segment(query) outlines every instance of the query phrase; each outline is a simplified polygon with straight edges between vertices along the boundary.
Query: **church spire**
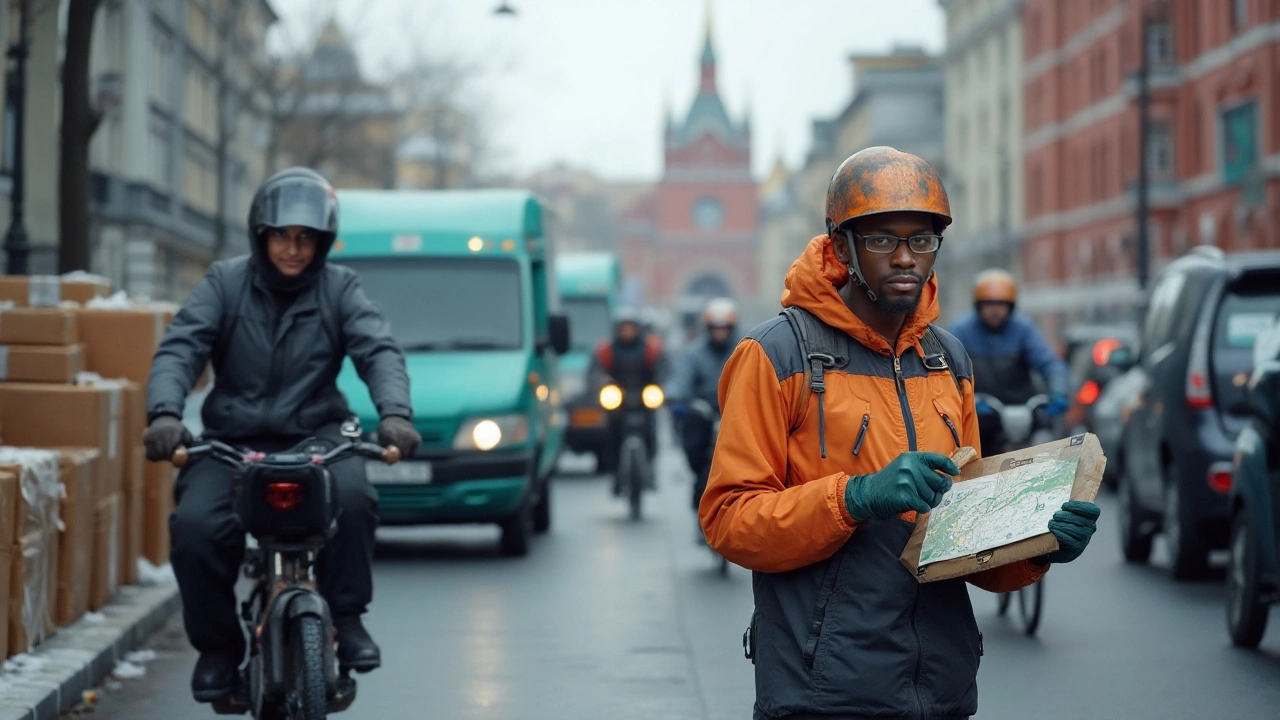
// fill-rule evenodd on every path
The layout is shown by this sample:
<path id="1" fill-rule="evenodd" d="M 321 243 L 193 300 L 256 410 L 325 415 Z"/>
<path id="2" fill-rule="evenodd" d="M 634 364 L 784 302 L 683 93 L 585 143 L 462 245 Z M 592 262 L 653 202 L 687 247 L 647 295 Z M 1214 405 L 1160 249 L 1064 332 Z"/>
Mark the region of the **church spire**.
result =
<path id="1" fill-rule="evenodd" d="M 704 45 L 701 57 L 701 73 L 700 94 L 714 94 L 716 90 L 716 60 L 713 41 L 712 0 L 706 0 L 706 20 Z"/>

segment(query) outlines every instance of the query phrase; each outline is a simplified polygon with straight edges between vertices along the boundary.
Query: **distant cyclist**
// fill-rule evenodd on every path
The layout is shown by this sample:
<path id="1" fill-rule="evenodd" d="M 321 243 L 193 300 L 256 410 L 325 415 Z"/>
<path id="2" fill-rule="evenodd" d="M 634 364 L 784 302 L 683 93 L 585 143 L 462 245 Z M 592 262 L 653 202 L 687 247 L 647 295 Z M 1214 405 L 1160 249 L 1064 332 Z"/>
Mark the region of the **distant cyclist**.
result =
<path id="1" fill-rule="evenodd" d="M 1039 374 L 1048 387 L 1050 398 L 1046 411 L 1050 416 L 1061 416 L 1068 408 L 1068 372 L 1065 364 L 1048 345 L 1032 320 L 1015 312 L 1017 297 L 1016 283 L 1010 274 L 1000 269 L 988 269 L 978 276 L 974 291 L 974 312 L 955 323 L 949 330 L 964 346 L 972 360 L 975 391 L 993 396 L 1002 403 L 1018 405 L 1024 404 L 1036 394 L 1033 373 Z M 998 415 L 985 403 L 978 403 L 977 409 L 982 447 L 985 454 L 998 454 L 1004 443 Z"/>

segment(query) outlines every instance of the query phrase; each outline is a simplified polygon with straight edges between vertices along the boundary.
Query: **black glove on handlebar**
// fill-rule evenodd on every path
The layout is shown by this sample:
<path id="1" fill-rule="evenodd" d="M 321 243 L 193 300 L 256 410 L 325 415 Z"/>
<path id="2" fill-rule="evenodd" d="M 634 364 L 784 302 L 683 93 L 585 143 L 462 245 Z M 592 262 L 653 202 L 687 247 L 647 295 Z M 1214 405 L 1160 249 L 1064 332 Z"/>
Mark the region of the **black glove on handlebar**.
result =
<path id="1" fill-rule="evenodd" d="M 413 456 L 422 441 L 421 437 L 409 420 L 399 416 L 389 416 L 382 419 L 377 429 L 378 442 L 385 446 L 394 446 L 399 450 L 402 457 L 409 458 Z"/>
<path id="2" fill-rule="evenodd" d="M 168 462 L 179 447 L 188 446 L 193 442 L 192 436 L 179 418 L 169 415 L 163 415 L 158 417 L 153 421 L 144 434 L 143 439 L 147 459 L 153 462 Z"/>

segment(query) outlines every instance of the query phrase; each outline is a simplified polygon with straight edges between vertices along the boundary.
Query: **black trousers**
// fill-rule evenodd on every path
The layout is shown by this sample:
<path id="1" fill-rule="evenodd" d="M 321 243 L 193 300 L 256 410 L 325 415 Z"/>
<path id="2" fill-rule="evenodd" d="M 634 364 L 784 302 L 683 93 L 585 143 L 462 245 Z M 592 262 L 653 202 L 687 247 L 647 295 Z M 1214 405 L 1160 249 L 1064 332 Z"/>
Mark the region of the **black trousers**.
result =
<path id="1" fill-rule="evenodd" d="M 1002 454 L 1006 452 L 1005 447 L 1006 443 L 1000 416 L 994 413 L 978 414 L 979 430 L 983 456 L 993 456 Z"/>
<path id="2" fill-rule="evenodd" d="M 712 457 L 711 439 L 712 423 L 701 416 L 694 415 L 684 419 L 681 424 L 681 435 L 682 445 L 690 468 L 695 476 L 692 491 L 692 507 L 696 513 L 707 484 Z"/>
<path id="3" fill-rule="evenodd" d="M 245 552 L 246 537 L 233 508 L 233 468 L 205 457 L 187 466 L 178 477 L 175 490 L 175 509 L 170 517 L 171 561 L 183 602 L 184 624 L 190 642 L 200 653 L 237 652 L 243 651 L 243 635 L 238 617 L 235 587 Z M 377 495 L 365 477 L 361 458 L 349 458 L 329 467 L 337 486 L 339 513 L 337 533 L 325 545 L 317 562 L 318 585 L 335 618 L 363 615 L 372 599 L 372 565 L 375 533 L 378 524 Z M 239 440 L 231 444 L 266 452 L 280 452 L 293 447 L 305 438 L 266 438 Z M 316 432 L 316 436 L 333 444 L 340 442 L 336 424 Z"/>

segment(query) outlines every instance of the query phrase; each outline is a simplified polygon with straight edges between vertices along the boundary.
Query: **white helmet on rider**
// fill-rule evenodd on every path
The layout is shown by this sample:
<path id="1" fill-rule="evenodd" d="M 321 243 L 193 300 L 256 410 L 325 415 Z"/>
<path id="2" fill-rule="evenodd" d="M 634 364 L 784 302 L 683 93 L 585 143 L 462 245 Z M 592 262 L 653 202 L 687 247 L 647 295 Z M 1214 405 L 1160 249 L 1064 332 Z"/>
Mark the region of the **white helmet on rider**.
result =
<path id="1" fill-rule="evenodd" d="M 736 304 L 730 298 L 714 298 L 707 303 L 703 315 L 703 322 L 709 328 L 734 328 L 738 321 Z"/>

